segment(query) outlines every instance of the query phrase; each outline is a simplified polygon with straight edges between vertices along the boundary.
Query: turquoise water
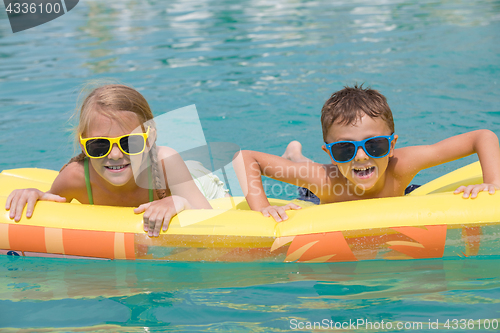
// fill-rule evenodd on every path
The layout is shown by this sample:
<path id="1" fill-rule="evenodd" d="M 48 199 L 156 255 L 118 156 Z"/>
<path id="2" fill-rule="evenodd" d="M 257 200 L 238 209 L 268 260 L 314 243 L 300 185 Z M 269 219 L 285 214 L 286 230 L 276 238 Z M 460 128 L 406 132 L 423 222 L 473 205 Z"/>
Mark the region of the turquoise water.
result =
<path id="1" fill-rule="evenodd" d="M 80 87 L 86 80 L 113 77 L 142 91 L 156 115 L 196 103 L 207 142 L 232 142 L 242 147 L 281 155 L 290 139 L 302 141 L 306 155 L 319 162 L 328 162 L 320 147 L 322 139 L 318 112 L 326 98 L 344 85 L 364 82 L 386 95 L 394 114 L 399 146 L 431 143 L 466 131 L 487 128 L 500 135 L 499 81 L 500 65 L 500 3 L 496 1 L 314 1 L 82 1 L 70 13 L 41 26 L 12 35 L 5 12 L 0 10 L 0 170 L 27 167 L 59 169 L 74 153 L 68 119 L 74 109 Z M 87 330 L 104 331 L 291 331 L 290 320 L 314 321 L 359 319 L 424 322 L 447 319 L 499 319 L 499 258 L 437 261 L 312 265 L 175 263 L 170 264 L 6 258 L 1 259 L 0 327 L 49 329 L 62 326 L 61 331 Z M 423 183 L 476 159 L 472 157 L 424 171 L 415 178 L 414 183 Z"/>
<path id="2" fill-rule="evenodd" d="M 499 318 L 500 280 L 499 258 L 481 258 L 449 260 L 434 260 L 324 264 L 173 263 L 54 260 L 2 256 L 0 270 L 5 279 L 0 290 L 0 307 L 2 311 L 2 327 L 33 328 L 37 331 L 71 331 L 81 327 L 94 331 L 109 332 L 214 331 L 219 332 L 280 332 L 297 330 L 301 322 L 344 322 L 364 320 L 365 324 L 357 325 L 355 331 L 370 331 L 365 322 L 393 325 L 392 331 L 397 332 L 397 323 L 410 324 L 413 330 L 419 332 L 432 332 L 428 322 L 438 323 L 441 330 L 449 319 L 472 319 L 476 329 L 488 319 Z"/>

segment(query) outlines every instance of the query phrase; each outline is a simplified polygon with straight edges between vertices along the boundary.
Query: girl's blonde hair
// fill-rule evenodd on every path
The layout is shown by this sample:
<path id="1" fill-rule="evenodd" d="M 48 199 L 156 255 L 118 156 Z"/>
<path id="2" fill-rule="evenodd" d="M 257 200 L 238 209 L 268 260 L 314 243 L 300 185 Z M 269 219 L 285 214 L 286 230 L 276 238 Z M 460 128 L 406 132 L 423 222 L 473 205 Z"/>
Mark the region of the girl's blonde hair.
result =
<path id="1" fill-rule="evenodd" d="M 139 92 L 132 88 L 121 84 L 108 84 L 93 89 L 84 99 L 79 112 L 79 122 L 75 129 L 75 136 L 78 143 L 80 135 L 86 137 L 91 121 L 96 113 L 102 114 L 109 118 L 123 123 L 123 119 L 118 114 L 119 111 L 129 111 L 136 114 L 140 123 L 143 124 L 147 123 L 150 128 L 155 130 L 154 116 L 147 101 Z M 166 197 L 166 192 L 163 188 L 158 167 L 158 163 L 156 143 L 153 142 L 149 151 L 153 172 L 154 179 L 153 186 L 157 194 L 160 199 Z M 85 157 L 84 151 L 73 158 L 67 163 L 84 161 Z M 142 125 L 144 131 L 144 126 Z"/>

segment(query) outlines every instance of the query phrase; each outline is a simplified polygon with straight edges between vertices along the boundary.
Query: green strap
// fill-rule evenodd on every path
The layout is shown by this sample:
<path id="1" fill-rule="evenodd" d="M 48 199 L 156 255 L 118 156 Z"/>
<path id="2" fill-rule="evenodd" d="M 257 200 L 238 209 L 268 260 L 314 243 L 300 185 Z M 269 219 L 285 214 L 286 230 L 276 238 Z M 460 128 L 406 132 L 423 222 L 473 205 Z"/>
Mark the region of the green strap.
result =
<path id="1" fill-rule="evenodd" d="M 89 161 L 88 157 L 85 157 L 84 162 L 85 176 L 85 180 L 86 186 L 89 202 L 90 205 L 93 205 L 93 199 L 91 187 L 90 183 L 89 166 Z"/>
<path id="2" fill-rule="evenodd" d="M 154 194 L 152 186 L 152 175 L 151 168 L 148 168 L 148 175 L 149 193 L 149 202 L 155 201 L 154 200 Z"/>

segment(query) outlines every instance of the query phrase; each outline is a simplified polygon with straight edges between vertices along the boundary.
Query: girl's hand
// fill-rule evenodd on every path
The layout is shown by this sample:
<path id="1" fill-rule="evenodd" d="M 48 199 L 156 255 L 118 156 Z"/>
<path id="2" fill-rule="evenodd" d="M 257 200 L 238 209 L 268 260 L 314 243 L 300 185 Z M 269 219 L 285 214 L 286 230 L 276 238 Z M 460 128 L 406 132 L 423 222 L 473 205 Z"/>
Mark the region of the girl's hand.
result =
<path id="1" fill-rule="evenodd" d="M 469 198 L 469 196 L 473 199 L 477 197 L 478 193 L 482 191 L 487 191 L 491 194 L 494 194 L 497 189 L 500 189 L 499 187 L 493 184 L 489 184 L 483 183 L 484 184 L 480 184 L 465 186 L 461 186 L 454 191 L 455 195 L 456 194 L 463 192 L 463 198 Z"/>
<path id="2" fill-rule="evenodd" d="M 17 222 L 19 222 L 21 218 L 24 207 L 27 205 L 26 217 L 28 218 L 32 217 L 33 212 L 35 205 L 38 200 L 49 201 L 62 202 L 66 202 L 66 198 L 50 193 L 41 191 L 37 189 L 33 188 L 24 189 L 14 190 L 7 198 L 5 208 L 10 211 L 9 217 Z"/>
<path id="3" fill-rule="evenodd" d="M 263 215 L 267 217 L 272 216 L 276 222 L 280 222 L 284 221 L 288 219 L 288 217 L 285 211 L 288 210 L 296 210 L 301 209 L 301 207 L 293 203 L 288 203 L 287 205 L 283 206 L 269 206 L 260 210 L 261 211 Z"/>
<path id="4" fill-rule="evenodd" d="M 133 210 L 136 213 L 140 213 L 144 212 L 143 218 L 144 222 L 144 231 L 148 232 L 148 236 L 158 237 L 160 233 L 160 229 L 167 231 L 171 218 L 186 209 L 192 209 L 192 207 L 186 199 L 175 195 L 141 205 Z"/>

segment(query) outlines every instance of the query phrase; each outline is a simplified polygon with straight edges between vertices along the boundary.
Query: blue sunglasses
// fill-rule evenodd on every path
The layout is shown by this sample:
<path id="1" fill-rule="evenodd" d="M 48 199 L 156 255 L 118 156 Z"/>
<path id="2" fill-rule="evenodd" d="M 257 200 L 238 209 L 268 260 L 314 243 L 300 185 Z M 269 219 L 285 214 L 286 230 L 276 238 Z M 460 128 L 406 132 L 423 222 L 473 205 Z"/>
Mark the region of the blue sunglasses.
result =
<path id="1" fill-rule="evenodd" d="M 389 154 L 391 143 L 394 139 L 394 133 L 389 136 L 379 136 L 373 137 L 360 141 L 339 141 L 328 144 L 325 142 L 327 150 L 328 148 L 334 161 L 338 163 L 346 163 L 354 159 L 357 153 L 359 147 L 362 147 L 365 153 L 372 158 L 381 158 L 386 156 Z"/>

